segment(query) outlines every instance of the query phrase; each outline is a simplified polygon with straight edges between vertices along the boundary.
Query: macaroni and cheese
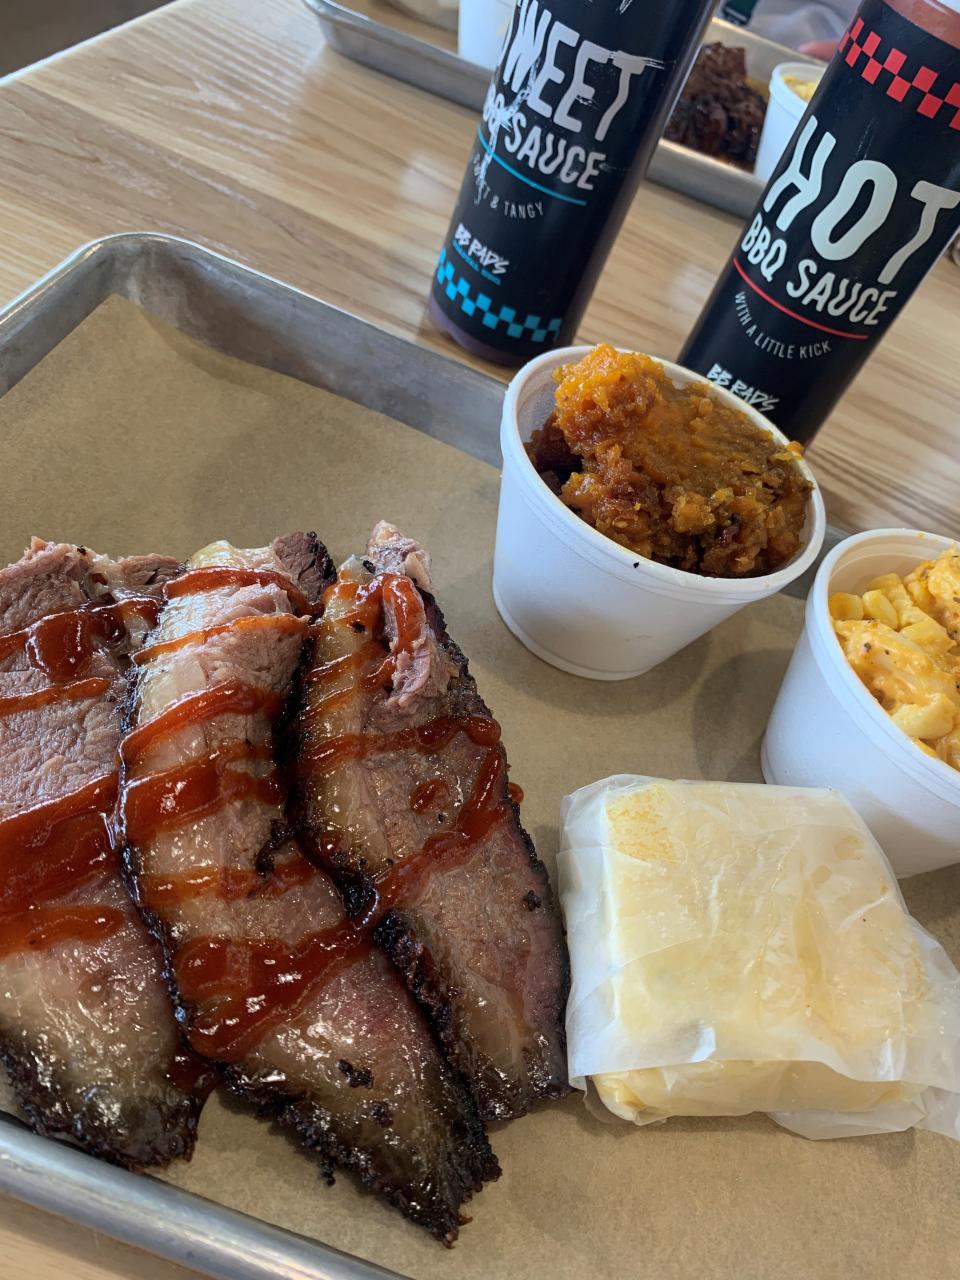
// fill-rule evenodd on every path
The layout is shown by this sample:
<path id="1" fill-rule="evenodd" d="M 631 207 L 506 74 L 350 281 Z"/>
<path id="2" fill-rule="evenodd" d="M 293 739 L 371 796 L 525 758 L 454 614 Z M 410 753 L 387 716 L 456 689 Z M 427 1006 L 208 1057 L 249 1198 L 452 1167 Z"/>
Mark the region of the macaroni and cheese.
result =
<path id="1" fill-rule="evenodd" d="M 960 551 L 955 547 L 945 551 L 935 560 L 925 561 L 905 577 L 890 572 L 873 579 L 862 594 L 838 593 L 830 597 L 829 608 L 835 631 L 851 667 L 893 720 L 923 751 L 960 771 Z"/>
<path id="2" fill-rule="evenodd" d="M 803 78 L 796 75 L 784 74 L 782 78 L 784 83 L 788 88 L 805 102 L 810 102 L 819 85 L 819 75 L 815 79 Z"/>

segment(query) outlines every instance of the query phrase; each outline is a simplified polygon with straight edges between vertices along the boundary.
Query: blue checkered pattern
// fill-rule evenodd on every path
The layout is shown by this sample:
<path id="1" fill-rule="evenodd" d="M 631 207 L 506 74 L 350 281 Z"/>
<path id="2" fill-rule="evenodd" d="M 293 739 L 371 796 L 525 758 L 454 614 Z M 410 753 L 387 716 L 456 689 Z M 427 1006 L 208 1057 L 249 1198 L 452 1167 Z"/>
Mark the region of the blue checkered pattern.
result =
<path id="1" fill-rule="evenodd" d="M 450 301 L 458 303 L 461 310 L 468 316 L 474 316 L 478 311 L 482 313 L 482 325 L 496 331 L 501 324 L 506 326 L 506 333 L 511 339 L 524 337 L 539 344 L 559 332 L 563 317 L 554 317 L 545 323 L 539 315 L 527 314 L 522 322 L 518 320 L 518 314 L 514 308 L 507 306 L 495 306 L 491 298 L 483 292 L 474 292 L 466 278 L 457 274 L 454 263 L 447 257 L 446 250 L 442 248 L 437 268 L 437 279 L 446 296 Z"/>

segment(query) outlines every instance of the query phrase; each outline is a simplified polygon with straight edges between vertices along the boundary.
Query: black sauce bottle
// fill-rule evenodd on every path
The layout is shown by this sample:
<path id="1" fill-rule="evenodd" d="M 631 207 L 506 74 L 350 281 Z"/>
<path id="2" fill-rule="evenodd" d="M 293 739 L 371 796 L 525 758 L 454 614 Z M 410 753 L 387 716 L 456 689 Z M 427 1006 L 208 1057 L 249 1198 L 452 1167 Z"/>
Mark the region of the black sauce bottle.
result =
<path id="1" fill-rule="evenodd" d="M 758 408 L 793 439 L 809 442 L 918 284 L 960 227 L 960 0 L 865 0 L 855 17 L 678 359 Z"/>
<path id="2" fill-rule="evenodd" d="M 538 0 L 519 0 L 488 92 L 471 156 L 432 284 L 429 311 L 435 323 L 467 349 L 501 363 L 516 364 L 572 339 L 614 239 L 696 53 L 715 0 L 553 0 L 550 9 Z"/>

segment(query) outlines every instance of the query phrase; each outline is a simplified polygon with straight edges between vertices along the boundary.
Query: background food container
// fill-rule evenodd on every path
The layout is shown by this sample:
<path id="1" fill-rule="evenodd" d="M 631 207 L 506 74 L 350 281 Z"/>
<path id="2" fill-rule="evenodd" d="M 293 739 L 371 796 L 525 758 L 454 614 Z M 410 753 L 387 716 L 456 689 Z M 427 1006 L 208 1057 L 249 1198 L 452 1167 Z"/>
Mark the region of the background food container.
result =
<path id="1" fill-rule="evenodd" d="M 960 774 L 943 762 L 927 756 L 896 726 L 851 668 L 834 633 L 828 607 L 829 595 L 839 591 L 861 593 L 871 579 L 885 572 L 907 573 L 923 560 L 934 558 L 954 543 L 937 535 L 901 529 L 883 529 L 859 534 L 840 543 L 822 562 L 807 602 L 804 628 L 775 704 L 762 746 L 762 769 L 768 784 L 838 788 L 861 814 L 887 855 L 897 875 L 903 877 L 960 861 Z"/>
<path id="2" fill-rule="evenodd" d="M 458 23 L 458 52 L 461 57 L 484 68 L 492 70 L 497 64 L 505 35 L 513 14 L 514 0 L 460 0 Z"/>
<path id="3" fill-rule="evenodd" d="M 397 9 L 415 16 L 430 24 L 449 30 L 456 30 L 458 18 L 457 0 L 388 0 Z"/>
<path id="4" fill-rule="evenodd" d="M 775 594 L 804 572 L 817 558 L 825 532 L 825 514 L 821 495 L 805 462 L 799 464 L 814 486 L 809 499 L 801 549 L 789 563 L 774 573 L 755 578 L 727 579 L 705 577 L 646 560 L 599 533 L 566 507 L 539 477 L 523 446 L 554 408 L 554 370 L 582 358 L 591 348 L 582 345 L 548 352 L 525 365 L 510 382 L 504 401 L 501 431 L 503 460 L 493 576 L 494 601 L 505 624 L 538 657 L 568 672 L 595 679 L 616 680 L 642 674 L 751 602 Z M 725 390 L 711 387 L 711 394 L 786 444 L 786 438 L 757 412 Z M 704 378 L 667 361 L 660 362 L 678 387 Z"/>
<path id="5" fill-rule="evenodd" d="M 808 105 L 786 82 L 785 76 L 794 77 L 805 82 L 817 84 L 825 71 L 825 66 L 803 62 L 785 62 L 775 67 L 770 78 L 769 99 L 754 167 L 754 174 L 764 181 L 768 179 L 782 156 Z"/>

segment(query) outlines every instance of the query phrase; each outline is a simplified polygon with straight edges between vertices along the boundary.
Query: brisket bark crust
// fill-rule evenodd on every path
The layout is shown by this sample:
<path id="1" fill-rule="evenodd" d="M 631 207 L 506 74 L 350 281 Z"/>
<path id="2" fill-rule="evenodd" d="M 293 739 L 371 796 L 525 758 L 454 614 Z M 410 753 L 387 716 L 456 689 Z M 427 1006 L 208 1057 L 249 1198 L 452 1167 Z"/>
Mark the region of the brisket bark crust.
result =
<path id="1" fill-rule="evenodd" d="M 128 664 L 149 626 L 163 584 L 180 569 L 175 560 L 149 555 L 115 562 L 79 547 L 35 541 L 21 560 L 0 571 L 0 1053 L 22 1112 L 37 1132 L 69 1136 L 91 1153 L 128 1168 L 152 1167 L 191 1153 L 206 1087 L 180 1050 L 173 1014 L 161 974 L 161 955 L 127 895 L 105 821 L 116 791 L 116 758 Z"/>
<path id="2" fill-rule="evenodd" d="M 127 863 L 144 916 L 163 942 L 179 1017 L 191 1047 L 223 1068 L 229 1088 L 294 1131 L 304 1146 L 317 1152 L 327 1175 L 336 1165 L 349 1170 L 445 1242 L 456 1237 L 463 1201 L 499 1172 L 471 1098 L 442 1058 L 415 1004 L 382 954 L 346 918 L 330 878 L 307 861 L 285 825 L 283 788 L 274 760 L 273 725 L 288 694 L 329 564 L 323 549 L 309 535 L 291 535 L 257 551 L 240 551 L 220 543 L 194 558 L 159 621 L 139 669 L 131 729 L 122 747 L 123 777 L 117 822 L 125 834 Z"/>
<path id="3" fill-rule="evenodd" d="M 508 790 L 506 756 L 494 721 L 430 591 L 429 556 L 415 542 L 385 523 L 376 527 L 365 557 L 343 565 L 314 635 L 296 725 L 296 819 L 311 857 L 334 874 L 352 917 L 367 921 L 425 1011 L 453 1064 L 469 1081 L 485 1118 L 507 1118 L 524 1114 L 539 1098 L 560 1096 L 568 1090 L 563 1025 L 570 974 L 562 925 L 545 869 L 538 859 Z"/>

